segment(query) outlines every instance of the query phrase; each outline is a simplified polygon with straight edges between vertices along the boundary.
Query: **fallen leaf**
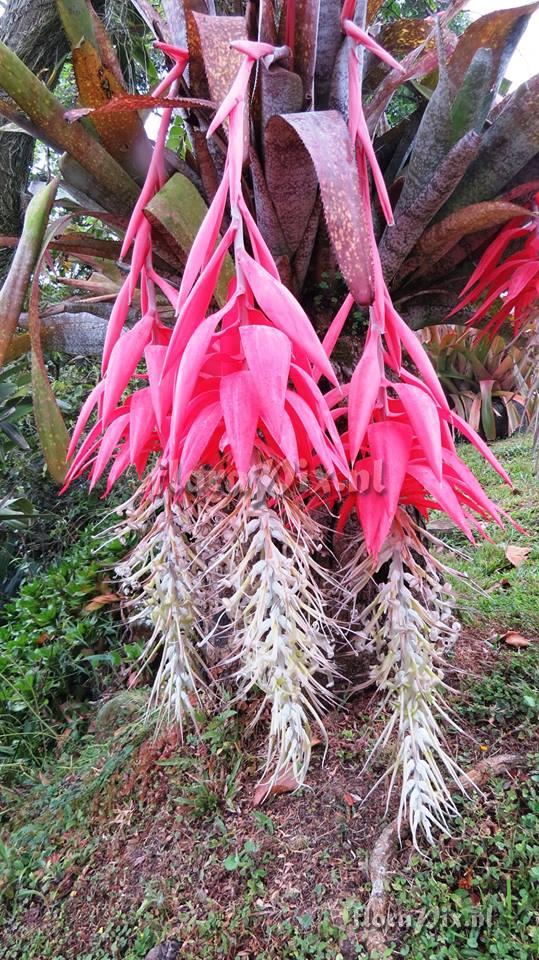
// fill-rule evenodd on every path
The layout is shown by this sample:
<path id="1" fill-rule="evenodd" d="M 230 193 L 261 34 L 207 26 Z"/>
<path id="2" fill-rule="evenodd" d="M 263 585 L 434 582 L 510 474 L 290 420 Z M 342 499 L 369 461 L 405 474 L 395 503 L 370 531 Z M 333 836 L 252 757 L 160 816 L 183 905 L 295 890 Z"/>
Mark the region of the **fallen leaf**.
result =
<path id="1" fill-rule="evenodd" d="M 506 557 L 512 565 L 518 568 L 526 561 L 531 552 L 531 547 L 521 547 L 514 545 L 509 545 L 505 553 Z"/>
<path id="2" fill-rule="evenodd" d="M 352 807 L 361 800 L 358 796 L 347 791 L 343 792 L 343 799 L 345 803 L 348 807 Z"/>
<path id="3" fill-rule="evenodd" d="M 92 612 L 103 606 L 117 602 L 121 599 L 119 595 L 115 593 L 104 593 L 93 598 L 82 608 L 87 612 Z"/>
<path id="4" fill-rule="evenodd" d="M 272 795 L 278 795 L 294 791 L 298 788 L 299 784 L 297 780 L 291 771 L 285 771 L 277 774 L 276 778 L 270 778 L 258 784 L 255 790 L 253 798 L 253 804 L 255 807 L 260 805 Z"/>
<path id="5" fill-rule="evenodd" d="M 473 877 L 473 871 L 471 867 L 468 867 L 463 877 L 460 878 L 458 882 L 458 887 L 461 889 L 470 889 L 472 885 Z"/>
<path id="6" fill-rule="evenodd" d="M 501 638 L 505 644 L 517 648 L 524 648 L 530 646 L 531 640 L 525 637 L 521 634 L 515 631 L 507 631 Z"/>

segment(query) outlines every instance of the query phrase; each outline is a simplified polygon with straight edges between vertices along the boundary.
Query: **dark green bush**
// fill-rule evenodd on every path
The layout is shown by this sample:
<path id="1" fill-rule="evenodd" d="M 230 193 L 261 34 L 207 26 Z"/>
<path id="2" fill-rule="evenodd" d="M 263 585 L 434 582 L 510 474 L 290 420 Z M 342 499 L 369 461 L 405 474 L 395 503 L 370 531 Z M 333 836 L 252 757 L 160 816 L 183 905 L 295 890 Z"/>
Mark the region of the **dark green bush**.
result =
<path id="1" fill-rule="evenodd" d="M 0 614 L 0 765 L 17 770 L 26 759 L 37 760 L 55 738 L 56 733 L 77 710 L 77 704 L 96 695 L 121 661 L 122 633 L 114 604 L 86 610 L 89 601 L 104 590 L 103 581 L 108 571 L 125 551 L 126 546 L 114 541 L 101 548 L 90 531 L 86 531 L 75 546 L 43 573 L 23 585 L 18 596 L 7 603 Z"/>

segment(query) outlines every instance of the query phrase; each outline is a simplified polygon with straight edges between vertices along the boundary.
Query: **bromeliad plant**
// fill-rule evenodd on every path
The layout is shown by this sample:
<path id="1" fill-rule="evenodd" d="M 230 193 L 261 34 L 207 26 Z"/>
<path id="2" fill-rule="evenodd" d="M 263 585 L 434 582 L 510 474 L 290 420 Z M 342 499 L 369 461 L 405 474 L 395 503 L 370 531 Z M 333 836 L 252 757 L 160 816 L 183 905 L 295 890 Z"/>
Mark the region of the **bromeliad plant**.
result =
<path id="1" fill-rule="evenodd" d="M 376 242 L 368 187 L 371 174 L 388 224 L 393 220 L 391 206 L 362 109 L 365 50 L 401 75 L 404 69 L 355 20 L 355 5 L 345 0 L 340 19 L 346 54 L 342 67 L 348 123 L 337 112 L 289 114 L 268 120 L 266 130 L 286 123 L 313 157 L 329 232 L 350 291 L 321 343 L 296 295 L 298 270 L 287 285 L 246 195 L 246 162 L 268 206 L 270 196 L 250 145 L 254 134 L 250 120 L 269 108 L 263 92 L 282 62 L 304 63 L 305 52 L 295 48 L 295 4 L 284 5 L 281 47 L 262 38 L 273 32 L 268 8 L 261 6 L 257 41 L 243 38 L 244 21 L 228 17 L 224 30 L 229 51 L 220 66 L 227 80 L 205 138 L 222 174 L 186 259 L 178 289 L 154 267 L 152 199 L 162 187 L 164 148 L 170 109 L 164 111 L 145 185 L 127 228 L 122 254 L 131 250 L 130 270 L 111 314 L 103 356 L 103 377 L 84 405 L 71 442 L 68 483 L 89 469 L 92 487 L 108 467 L 107 492 L 130 465 L 142 476 L 140 491 L 125 507 L 120 533 L 139 530 L 139 541 L 119 570 L 135 616 L 152 625 L 142 664 L 160 656 L 152 698 L 163 718 L 196 723 L 197 710 L 215 691 L 214 649 L 223 651 L 217 674 L 236 684 L 241 699 L 257 688 L 263 696 L 256 720 L 269 711 L 269 746 L 262 778 L 268 792 L 284 774 L 300 785 L 306 779 L 315 725 L 324 738 L 323 711 L 335 698 L 335 645 L 340 639 L 374 655 L 370 678 L 380 689 L 392 716 L 380 742 L 396 742 L 390 782 L 402 773 L 400 816 L 408 812 L 415 842 L 419 828 L 430 838 L 454 810 L 444 775 L 457 779 L 461 773 L 446 752 L 439 724 L 448 717 L 442 697 L 441 654 L 458 632 L 443 568 L 429 553 L 425 525 L 432 510 L 443 510 L 471 540 L 486 518 L 501 524 L 501 515 L 455 452 L 453 431 L 461 431 L 508 480 L 486 445 L 449 406 L 425 351 L 392 304 Z M 339 385 L 329 358 L 354 302 L 369 309 L 369 326 L 362 356 L 350 382 Z M 328 556 L 325 518 L 338 512 L 338 536 L 351 540 L 342 571 Z M 162 87 L 173 97 L 188 64 L 187 50 L 163 47 L 174 64 Z M 140 290 L 141 319 L 123 331 L 136 287 Z M 164 294 L 177 315 L 173 327 L 163 321 L 156 292 Z M 202 38 L 222 27 L 215 18 L 196 19 Z M 330 130 L 333 145 L 325 159 L 314 143 Z M 234 268 L 223 294 L 218 290 L 230 256 Z"/>
<path id="2" fill-rule="evenodd" d="M 476 430 L 490 442 L 510 436 L 516 431 L 524 428 L 532 421 L 535 407 L 533 392 L 534 367 L 527 360 L 531 345 L 529 337 L 521 337 L 516 342 L 512 334 L 509 342 L 501 333 L 491 338 L 483 337 L 478 341 L 478 331 L 472 328 L 464 331 L 449 325 L 442 325 L 421 330 L 421 338 L 436 370 L 451 406 Z"/>

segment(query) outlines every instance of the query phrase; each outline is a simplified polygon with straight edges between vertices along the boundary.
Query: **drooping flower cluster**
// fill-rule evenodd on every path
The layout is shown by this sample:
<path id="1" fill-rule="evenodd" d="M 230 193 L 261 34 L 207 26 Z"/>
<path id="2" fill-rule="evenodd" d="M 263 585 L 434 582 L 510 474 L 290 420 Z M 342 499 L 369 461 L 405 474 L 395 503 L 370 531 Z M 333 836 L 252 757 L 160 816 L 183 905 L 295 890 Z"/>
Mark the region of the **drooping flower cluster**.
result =
<path id="1" fill-rule="evenodd" d="M 492 340 L 507 319 L 511 322 L 516 337 L 529 321 L 539 313 L 539 192 L 534 197 L 532 216 L 527 220 L 519 218 L 508 223 L 488 246 L 463 290 L 459 302 L 450 316 L 473 304 L 477 307 L 467 322 L 468 326 L 475 327 L 493 312 L 478 334 L 478 339 L 487 336 Z M 496 310 L 496 301 L 502 302 Z"/>
<path id="2" fill-rule="evenodd" d="M 288 771 L 302 784 L 309 764 L 313 723 L 321 728 L 324 705 L 332 701 L 333 657 L 337 629 L 328 597 L 338 590 L 330 572 L 316 559 L 325 533 L 314 512 L 317 506 L 338 510 L 340 530 L 355 510 L 361 531 L 353 559 L 346 566 L 342 589 L 358 610 L 362 590 L 386 566 L 389 572 L 374 601 L 361 614 L 355 645 L 363 638 L 379 659 L 371 677 L 396 707 L 383 743 L 398 732 L 394 773 L 403 770 L 401 813 L 409 809 L 413 831 L 441 824 L 451 808 L 440 770 L 455 771 L 441 746 L 435 714 L 440 674 L 434 663 L 439 640 L 456 632 L 438 572 L 432 565 L 416 518 L 427 519 L 431 510 L 442 510 L 471 538 L 483 518 L 501 522 L 500 514 L 456 453 L 452 430 L 463 432 L 507 479 L 485 444 L 451 411 L 424 350 L 391 304 L 369 222 L 374 295 L 364 352 L 350 383 L 339 386 L 329 359 L 353 302 L 349 295 L 321 344 L 303 308 L 280 279 L 277 267 L 245 200 L 242 185 L 247 97 L 254 64 L 274 56 L 272 45 L 242 40 L 231 44 L 244 57 L 234 83 L 216 113 L 207 136 L 227 122 L 228 146 L 223 178 L 188 255 L 179 291 L 157 273 L 152 264 L 152 233 L 143 207 L 163 183 L 163 152 L 170 111 L 165 110 L 146 183 L 125 237 L 124 254 L 132 247 L 130 272 L 112 312 L 103 359 L 103 377 L 84 405 L 72 441 L 69 482 L 88 468 L 93 486 L 109 465 L 107 492 L 130 464 L 142 475 L 151 459 L 137 502 L 129 506 L 124 529 L 142 529 L 141 539 L 121 569 L 127 588 L 139 596 L 138 613 L 151 627 L 143 663 L 161 654 L 151 704 L 165 698 L 164 716 L 195 717 L 202 690 L 212 678 L 203 651 L 227 633 L 219 673 L 234 677 L 241 697 L 257 687 L 271 712 L 266 784 Z M 369 210 L 368 161 L 388 222 L 392 213 L 361 108 L 361 46 L 398 66 L 352 19 L 346 2 L 341 23 L 351 41 L 349 61 L 350 145 L 356 152 L 359 181 Z M 227 257 L 233 255 L 235 271 L 224 305 L 214 311 L 215 293 Z M 159 289 L 175 308 L 177 321 L 172 329 L 161 320 L 155 292 Z M 177 64 L 161 88 L 174 87 L 188 59 L 184 51 L 166 48 Z M 141 320 L 122 334 L 136 286 L 140 285 Z M 97 419 L 75 451 L 94 409 Z M 324 394 L 318 383 L 323 375 L 332 387 Z M 403 366 L 403 351 L 418 373 Z"/>

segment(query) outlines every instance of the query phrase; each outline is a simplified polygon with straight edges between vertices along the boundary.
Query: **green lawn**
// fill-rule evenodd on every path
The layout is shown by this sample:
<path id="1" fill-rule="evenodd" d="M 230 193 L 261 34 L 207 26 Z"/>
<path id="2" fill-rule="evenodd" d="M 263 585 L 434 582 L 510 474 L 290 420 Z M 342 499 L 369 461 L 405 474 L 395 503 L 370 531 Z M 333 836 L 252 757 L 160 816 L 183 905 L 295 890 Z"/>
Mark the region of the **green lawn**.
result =
<path id="1" fill-rule="evenodd" d="M 520 532 L 507 521 L 503 530 L 493 523 L 487 525 L 486 529 L 493 542 L 482 540 L 479 536 L 477 548 L 473 548 L 462 534 L 444 530 L 440 535 L 447 544 L 465 553 L 466 559 L 448 552 L 443 555 L 444 561 L 466 575 L 481 588 L 481 593 L 460 578 L 454 578 L 462 617 L 464 623 L 487 629 L 493 632 L 516 629 L 539 637 L 539 480 L 533 470 L 531 438 L 519 435 L 510 439 L 493 445 L 493 451 L 509 473 L 514 487 L 508 487 L 478 453 L 471 446 L 463 444 L 459 447 L 459 453 L 480 481 L 491 498 L 511 515 L 513 520 L 526 530 L 526 534 Z M 530 548 L 530 554 L 518 569 L 505 556 L 509 545 Z"/>

